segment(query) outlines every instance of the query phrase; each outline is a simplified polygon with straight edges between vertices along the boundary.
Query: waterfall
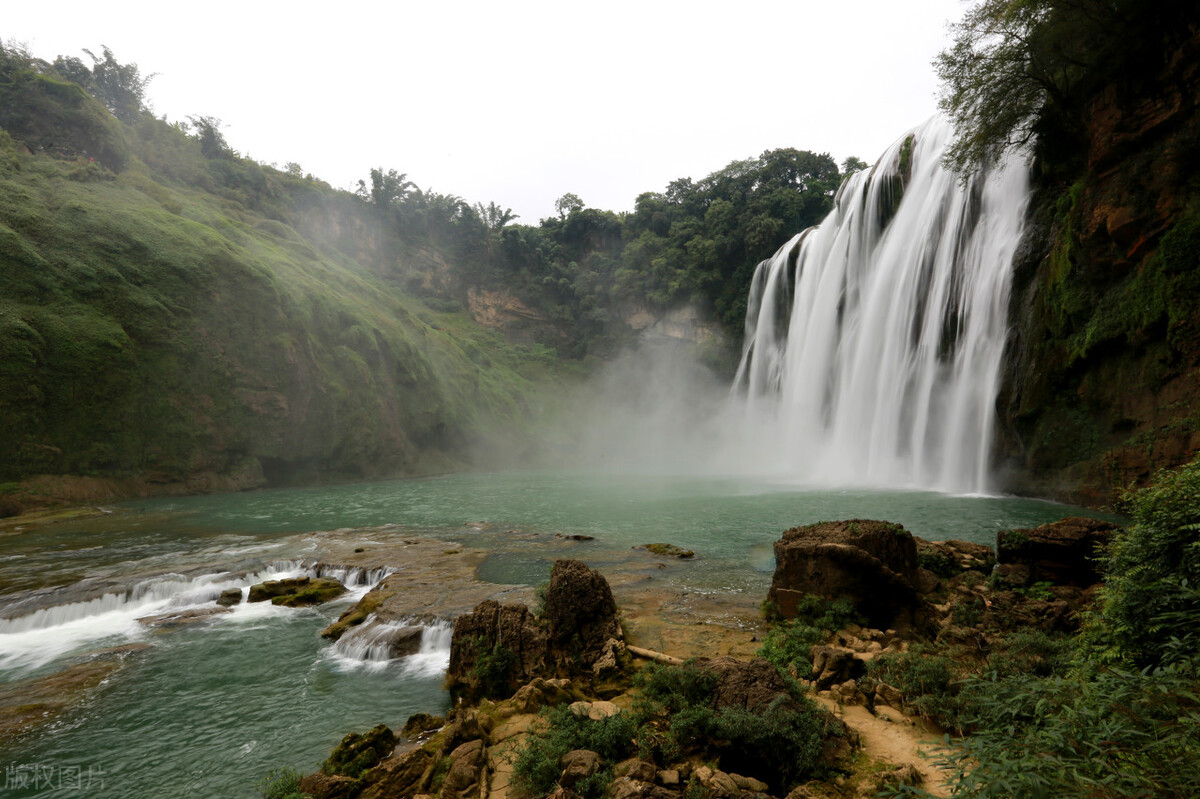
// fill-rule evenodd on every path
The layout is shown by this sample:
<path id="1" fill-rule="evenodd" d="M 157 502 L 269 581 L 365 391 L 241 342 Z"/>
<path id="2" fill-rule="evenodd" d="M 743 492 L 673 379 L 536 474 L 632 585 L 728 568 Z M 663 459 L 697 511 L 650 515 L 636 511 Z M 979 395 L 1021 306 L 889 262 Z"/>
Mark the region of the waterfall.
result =
<path id="1" fill-rule="evenodd" d="M 376 671 L 400 660 L 406 673 L 433 676 L 443 673 L 448 665 L 453 624 L 444 620 L 426 621 L 407 619 L 392 621 L 380 621 L 372 614 L 361 625 L 347 632 L 331 648 L 329 655 L 344 668 L 352 669 L 361 667 Z"/>
<path id="2" fill-rule="evenodd" d="M 937 116 L 893 144 L 873 168 L 851 175 L 838 191 L 833 209 L 820 225 L 798 234 L 756 270 L 749 297 L 744 350 L 735 381 L 744 427 L 742 432 L 756 469 L 826 485 L 925 488 L 953 492 L 988 491 L 990 458 L 1013 257 L 1021 233 L 1028 194 L 1028 174 L 1016 158 L 1006 168 L 975 176 L 965 183 L 940 164 L 951 135 L 949 123 Z"/>

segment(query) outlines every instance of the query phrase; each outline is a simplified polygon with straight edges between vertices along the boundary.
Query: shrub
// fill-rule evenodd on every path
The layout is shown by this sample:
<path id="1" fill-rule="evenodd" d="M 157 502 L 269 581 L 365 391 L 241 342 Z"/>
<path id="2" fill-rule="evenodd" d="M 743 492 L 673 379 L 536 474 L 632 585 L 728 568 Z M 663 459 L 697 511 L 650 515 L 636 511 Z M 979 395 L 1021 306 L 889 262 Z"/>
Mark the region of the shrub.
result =
<path id="1" fill-rule="evenodd" d="M 1200 682 L 1196 650 L 1200 637 L 1200 592 L 1194 587 L 1200 572 L 1200 462 L 1159 474 L 1151 487 L 1127 495 L 1125 505 L 1135 524 L 1116 534 L 1106 557 L 1106 575 L 1099 608 L 1087 621 L 1083 639 L 1069 660 L 1071 645 L 1059 639 L 1028 632 L 1009 637 L 991 659 L 989 678 L 966 680 L 958 696 L 962 727 L 972 729 L 971 737 L 957 742 L 943 763 L 951 769 L 953 796 L 986 799 L 1017 796 L 1151 797 L 1193 795 L 1200 780 Z"/>
<path id="2" fill-rule="evenodd" d="M 643 718 L 661 714 L 674 714 L 683 710 L 699 706 L 709 707 L 719 677 L 712 672 L 696 666 L 691 660 L 680 666 L 666 666 L 655 663 L 649 664 L 634 676 L 633 685 L 641 690 L 636 706 L 637 711 Z"/>
<path id="3" fill-rule="evenodd" d="M 873 683 L 887 683 L 900 691 L 906 707 L 939 724 L 949 727 L 960 727 L 957 717 L 957 705 L 954 696 L 957 692 L 950 660 L 942 656 L 924 654 L 919 649 L 901 653 L 884 653 L 867 663 L 867 688 Z"/>
<path id="4" fill-rule="evenodd" d="M 953 796 L 985 799 L 1018 796 L 1084 796 L 1102 798 L 1193 795 L 1200 780 L 1200 702 L 1195 675 L 1169 671 L 1143 672 L 1107 670 L 1090 677 L 1047 678 L 1017 676 L 986 683 L 975 690 L 969 722 L 973 735 L 960 741 L 942 763 L 951 769 Z"/>
<path id="5" fill-rule="evenodd" d="M 767 708 L 713 707 L 713 694 L 718 678 L 715 674 L 688 662 L 682 666 L 648 666 L 635 677 L 635 684 L 642 689 L 636 708 L 642 726 L 639 732 L 639 754 L 666 765 L 684 754 L 717 760 L 723 769 L 762 779 L 783 795 L 800 780 L 816 773 L 823 739 L 827 732 L 826 723 L 816 706 L 797 692 L 779 695 Z"/>
<path id="6" fill-rule="evenodd" d="M 561 773 L 560 760 L 568 752 L 578 749 L 587 749 L 598 753 L 605 762 L 605 767 L 593 777 L 576 784 L 574 791 L 587 799 L 600 799 L 612 779 L 611 764 L 630 756 L 634 752 L 637 724 L 632 714 L 620 712 L 606 718 L 596 720 L 574 714 L 567 705 L 560 705 L 543 712 L 547 727 L 545 732 L 531 736 L 514 763 L 514 772 L 518 785 L 531 796 L 539 797 L 549 794 L 554 788 Z"/>
<path id="7" fill-rule="evenodd" d="M 266 776 L 255 784 L 255 789 L 258 790 L 262 799 L 308 799 L 309 795 L 300 791 L 301 775 L 294 769 L 290 767 L 284 767 L 271 770 Z"/>
<path id="8" fill-rule="evenodd" d="M 824 642 L 829 634 L 853 624 L 862 624 L 864 620 L 848 599 L 829 600 L 812 594 L 805 594 L 797 604 L 796 616 L 791 620 L 775 626 L 767 632 L 758 654 L 786 673 L 790 666 L 795 665 L 798 671 L 806 673 L 812 668 L 810 653 L 812 646 Z"/>
<path id="9" fill-rule="evenodd" d="M 1169 645 L 1173 638 L 1192 643 L 1191 650 L 1200 644 L 1200 594 L 1194 588 L 1200 584 L 1200 459 L 1177 469 L 1159 473 L 1151 487 L 1125 495 L 1121 507 L 1136 523 L 1116 533 L 1104 560 L 1105 583 L 1101 591 L 1099 612 L 1090 619 L 1085 632 L 1097 658 L 1106 663 L 1124 662 L 1139 667 L 1164 665 L 1164 657 L 1174 650 Z"/>
<path id="10" fill-rule="evenodd" d="M 470 671 L 471 678 L 479 684 L 480 696 L 494 698 L 507 692 L 510 672 L 517 659 L 513 651 L 497 642 L 491 649 L 487 649 L 482 637 L 475 640 L 476 659 Z"/>

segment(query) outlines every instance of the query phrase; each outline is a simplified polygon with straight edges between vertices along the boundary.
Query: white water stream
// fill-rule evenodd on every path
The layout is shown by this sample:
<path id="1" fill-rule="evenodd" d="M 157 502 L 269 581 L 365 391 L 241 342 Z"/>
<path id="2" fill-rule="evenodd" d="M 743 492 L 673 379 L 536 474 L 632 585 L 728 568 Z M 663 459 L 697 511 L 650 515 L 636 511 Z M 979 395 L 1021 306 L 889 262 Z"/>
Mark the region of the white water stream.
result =
<path id="1" fill-rule="evenodd" d="M 1027 171 L 1016 161 L 1000 171 L 973 177 L 966 185 L 940 164 L 951 135 L 949 123 L 936 117 L 893 144 L 872 169 L 853 174 L 840 188 L 833 210 L 821 224 L 797 235 L 756 270 L 750 295 L 745 348 L 734 386 L 742 398 L 744 457 L 753 470 L 787 475 L 812 485 L 914 487 L 957 493 L 988 492 L 996 394 L 1007 328 L 1006 321 L 1013 256 L 1022 232 L 1028 189 Z"/>

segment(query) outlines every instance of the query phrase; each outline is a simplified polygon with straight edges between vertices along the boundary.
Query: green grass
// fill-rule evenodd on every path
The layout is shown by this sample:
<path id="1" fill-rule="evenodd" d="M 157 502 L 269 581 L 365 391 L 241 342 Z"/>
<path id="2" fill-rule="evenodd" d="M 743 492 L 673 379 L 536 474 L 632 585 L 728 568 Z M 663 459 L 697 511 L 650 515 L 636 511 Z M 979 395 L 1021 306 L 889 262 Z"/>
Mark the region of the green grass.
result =
<path id="1" fill-rule="evenodd" d="M 38 472 L 112 475 L 151 472 L 180 476 L 198 468 L 225 471 L 248 455 L 280 469 L 352 477 L 437 471 L 463 464 L 475 448 L 503 452 L 528 428 L 540 385 L 558 373 L 554 351 L 511 345 L 460 311 L 438 311 L 396 289 L 375 261 L 350 258 L 346 237 L 305 237 L 315 227 L 306 205 L 349 228 L 360 212 L 352 197 L 242 160 L 218 169 L 191 153 L 186 137 L 139 123 L 134 136 L 138 155 L 121 175 L 80 181 L 76 162 L 16 154 L 11 138 L 0 138 L 0 364 L 0 479 L 14 480 Z"/>

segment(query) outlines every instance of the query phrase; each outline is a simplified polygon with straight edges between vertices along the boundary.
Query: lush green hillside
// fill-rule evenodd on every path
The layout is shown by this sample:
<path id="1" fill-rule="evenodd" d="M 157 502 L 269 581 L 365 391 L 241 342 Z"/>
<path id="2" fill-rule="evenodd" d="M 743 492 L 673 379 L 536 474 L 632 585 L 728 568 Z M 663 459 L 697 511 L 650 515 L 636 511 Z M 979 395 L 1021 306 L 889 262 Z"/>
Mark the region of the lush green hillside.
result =
<path id="1" fill-rule="evenodd" d="M 204 119 L 190 131 L 141 113 L 131 124 L 121 123 L 85 91 L 8 52 L 0 65 L 0 297 L 0 478 L 14 480 L 38 473 L 117 476 L 138 474 L 163 484 L 246 486 L 267 480 L 425 472 L 463 466 L 474 455 L 511 451 L 528 421 L 531 392 L 556 366 L 543 348 L 513 346 L 444 303 L 413 299 L 390 283 L 362 201 L 314 180 L 238 158 L 224 146 L 206 149 Z"/>
<path id="2" fill-rule="evenodd" d="M 60 56 L 52 65 L 11 46 L 0 54 L 0 481 L 44 474 L 139 478 L 132 490 L 233 488 L 278 481 L 420 472 L 458 467 L 481 457 L 519 457 L 538 390 L 547 380 L 614 354 L 657 318 L 683 311 L 711 341 L 705 353 L 727 367 L 740 331 L 753 265 L 827 211 L 842 174 L 828 156 L 787 149 L 736 162 L 704 179 L 674 181 L 664 193 L 645 192 L 630 215 L 592 209 L 572 194 L 559 199 L 559 217 L 518 225 L 512 211 L 418 188 L 395 170 L 373 169 L 355 193 L 337 191 L 290 163 L 281 170 L 241 157 L 226 143 L 217 120 L 201 116 L 176 124 L 152 116 L 142 104 L 148 80 L 105 48 L 91 62 Z"/>

